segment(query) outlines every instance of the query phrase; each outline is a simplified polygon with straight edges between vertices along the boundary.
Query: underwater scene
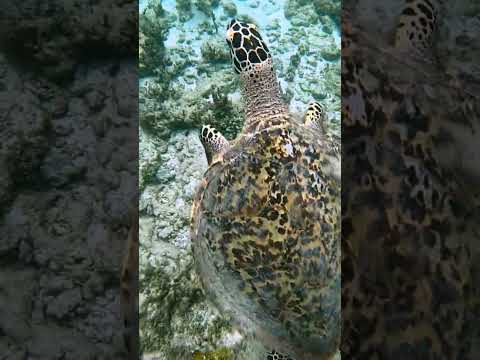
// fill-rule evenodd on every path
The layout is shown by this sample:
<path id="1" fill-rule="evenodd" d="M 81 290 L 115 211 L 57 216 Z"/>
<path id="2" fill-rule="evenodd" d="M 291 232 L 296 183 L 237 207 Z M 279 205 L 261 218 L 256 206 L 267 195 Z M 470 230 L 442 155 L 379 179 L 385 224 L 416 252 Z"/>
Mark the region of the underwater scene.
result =
<path id="1" fill-rule="evenodd" d="M 220 296 L 215 287 L 220 278 L 230 283 L 228 276 L 209 277 L 216 270 L 207 264 L 200 272 L 197 267 L 203 248 L 192 249 L 192 234 L 217 233 L 205 218 L 205 213 L 222 205 L 207 205 L 195 198 L 210 165 L 227 162 L 223 156 L 234 139 L 263 123 L 254 120 L 264 114 L 251 109 L 267 109 L 274 114 L 290 113 L 294 127 L 288 130 L 293 143 L 282 143 L 282 123 L 274 123 L 279 129 L 262 138 L 236 145 L 235 152 L 261 165 L 265 155 L 257 149 L 270 149 L 270 155 L 276 156 L 274 146 L 279 144 L 287 151 L 278 155 L 289 157 L 293 148 L 301 152 L 304 163 L 315 167 L 317 133 L 329 133 L 325 138 L 338 140 L 340 136 L 340 105 L 341 43 L 340 24 L 341 4 L 340 0 L 236 0 L 149 0 L 140 0 L 139 57 L 140 80 L 139 115 L 140 121 L 139 138 L 140 196 L 139 204 L 140 270 L 140 340 L 143 359 L 287 359 L 294 358 L 272 346 L 269 335 L 257 338 L 248 331 L 257 325 L 250 315 L 213 304 Z M 253 39 L 253 46 L 261 47 L 254 60 L 243 61 L 235 48 L 238 36 Z M 249 191 L 241 188 L 226 195 L 229 204 L 253 201 Z M 232 165 L 240 178 L 253 179 L 249 176 L 251 169 L 241 163 Z M 280 97 L 267 108 L 261 86 Z M 338 181 L 335 168 L 330 192 L 338 195 L 332 206 L 339 203 Z M 237 302 L 234 292 L 223 296 L 241 309 L 249 309 L 249 304 Z M 327 301 L 335 303 L 339 298 L 340 283 L 338 278 L 331 286 L 336 295 Z M 248 73 L 251 65 L 264 69 L 257 75 Z M 339 158 L 338 146 L 329 150 L 332 158 Z M 294 203 L 296 199 L 284 193 L 283 202 Z M 265 71 L 272 63 L 277 80 Z M 309 324 L 291 323 L 294 330 L 296 326 L 309 330 Z M 339 237 L 340 225 L 336 223 L 330 227 Z M 252 83 L 242 89 L 242 76 Z M 224 176 L 210 171 L 210 180 Z M 276 323 L 266 325 L 275 334 Z M 231 53 L 238 59 L 238 65 L 232 64 Z M 318 256 L 318 249 L 311 248 L 312 257 Z M 247 92 L 260 91 L 249 99 Z M 254 228 L 262 230 L 262 224 L 252 224 Z M 284 228 L 277 228 L 278 233 L 289 232 Z M 266 76 L 275 80 L 266 85 Z M 249 40 L 242 40 L 241 45 L 250 44 Z M 331 160 L 321 157 L 322 164 Z M 268 216 L 275 216 L 273 207 Z M 255 238 L 261 233 L 251 233 Z"/>

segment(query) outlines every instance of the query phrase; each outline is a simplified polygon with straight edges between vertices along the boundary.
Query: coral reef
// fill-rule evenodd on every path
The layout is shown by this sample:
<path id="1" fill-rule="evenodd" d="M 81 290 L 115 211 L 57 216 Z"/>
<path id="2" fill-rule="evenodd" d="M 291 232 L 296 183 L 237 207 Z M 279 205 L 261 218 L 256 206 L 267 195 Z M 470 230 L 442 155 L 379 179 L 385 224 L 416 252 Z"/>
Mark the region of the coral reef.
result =
<path id="1" fill-rule="evenodd" d="M 212 352 L 204 353 L 197 352 L 194 356 L 194 360 L 230 360 L 234 359 L 232 350 L 225 348 Z"/>
<path id="2" fill-rule="evenodd" d="M 335 20 L 338 23 L 341 13 L 341 0 L 316 0 L 312 1 L 300 0 L 287 0 L 285 6 L 285 15 L 293 24 L 302 25 L 314 24 L 320 20 L 324 16 L 328 16 Z"/>
<path id="3" fill-rule="evenodd" d="M 202 44 L 201 51 L 202 56 L 205 62 L 209 63 L 222 62 L 229 62 L 230 58 L 228 51 L 225 47 L 223 42 L 215 42 L 207 41 Z"/>
<path id="4" fill-rule="evenodd" d="M 237 15 L 237 8 L 234 2 L 233 1 L 225 0 L 223 4 L 223 6 L 225 10 L 226 15 L 230 16 L 228 17 L 233 17 Z"/>
<path id="5" fill-rule="evenodd" d="M 332 61 L 339 60 L 341 55 L 340 49 L 337 47 L 335 43 L 331 42 L 331 43 L 326 46 L 327 47 L 322 48 L 321 53 L 322 58 L 327 61 Z"/>
<path id="6" fill-rule="evenodd" d="M 212 23 L 215 30 L 215 33 L 218 33 L 218 28 L 217 21 L 215 16 L 214 9 L 218 6 L 220 1 L 218 0 L 196 0 L 195 3 L 196 8 L 202 12 L 209 17 Z"/>
<path id="7" fill-rule="evenodd" d="M 192 4 L 191 0 L 177 0 L 176 3 L 176 9 L 179 16 L 180 21 L 184 22 L 188 20 L 193 16 L 192 9 Z"/>
<path id="8" fill-rule="evenodd" d="M 140 14 L 139 25 L 139 71 L 141 77 L 147 76 L 155 74 L 161 76 L 161 70 L 165 63 L 166 52 L 164 42 L 169 30 L 169 21 L 166 17 L 161 2 L 157 3 L 151 2 L 144 11 L 144 12 Z"/>
<path id="9" fill-rule="evenodd" d="M 228 98 L 226 89 L 230 86 L 221 83 L 218 85 L 208 83 L 198 86 L 196 92 L 183 92 L 174 86 L 171 90 L 175 97 L 164 100 L 161 104 L 157 102 L 156 98 L 147 99 L 144 104 L 141 104 L 140 123 L 144 130 L 158 138 L 164 138 L 168 137 L 172 129 L 181 129 L 194 128 L 198 129 L 205 124 L 211 124 L 222 130 L 228 138 L 233 139 L 241 128 L 243 124 L 242 115 L 238 104 L 233 104 Z M 179 101 L 187 106 L 178 107 Z"/>
<path id="10" fill-rule="evenodd" d="M 156 168 L 152 180 L 145 185 L 140 202 L 140 210 L 143 215 L 140 219 L 140 234 L 142 239 L 141 266 L 141 294 L 142 344 L 144 350 L 161 352 L 167 358 L 186 358 L 196 352 L 205 352 L 212 351 L 226 342 L 231 331 L 230 325 L 205 301 L 198 278 L 193 270 L 193 259 L 191 254 L 189 233 L 190 207 L 199 181 L 207 166 L 205 157 L 196 131 L 176 131 L 161 147 L 153 146 L 144 138 L 149 136 L 141 133 L 141 153 L 145 154 L 140 166 L 157 160 L 161 165 Z"/>
<path id="11" fill-rule="evenodd" d="M 333 17 L 339 18 L 341 14 L 341 1 L 339 0 L 314 0 L 313 5 L 316 10 L 318 14 L 322 14 L 329 15 Z"/>

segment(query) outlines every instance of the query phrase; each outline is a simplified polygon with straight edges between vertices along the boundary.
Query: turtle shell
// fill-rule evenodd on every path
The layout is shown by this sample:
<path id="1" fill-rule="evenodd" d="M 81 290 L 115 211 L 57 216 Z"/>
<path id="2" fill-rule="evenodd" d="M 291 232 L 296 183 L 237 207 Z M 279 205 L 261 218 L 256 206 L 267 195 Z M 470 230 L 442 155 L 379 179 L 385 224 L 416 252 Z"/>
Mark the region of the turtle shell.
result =
<path id="1" fill-rule="evenodd" d="M 221 159 L 210 166 L 198 191 L 192 211 L 192 238 L 195 263 L 208 297 L 242 329 L 272 348 L 303 358 L 333 353 L 338 347 L 340 334 L 340 237 L 341 233 L 340 180 L 340 163 L 338 155 L 316 131 L 305 127 L 293 119 L 286 119 L 279 124 L 241 137 Z"/>

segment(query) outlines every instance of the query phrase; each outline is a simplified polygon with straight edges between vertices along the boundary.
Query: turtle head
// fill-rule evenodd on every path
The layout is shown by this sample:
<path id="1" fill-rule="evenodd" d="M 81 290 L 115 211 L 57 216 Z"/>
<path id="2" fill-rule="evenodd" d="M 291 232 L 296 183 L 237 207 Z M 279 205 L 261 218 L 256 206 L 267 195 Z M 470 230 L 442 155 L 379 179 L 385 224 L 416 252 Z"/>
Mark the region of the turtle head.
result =
<path id="1" fill-rule="evenodd" d="M 226 35 L 226 40 L 229 47 L 233 66 L 235 70 L 240 76 L 242 97 L 246 105 L 245 111 L 246 115 L 246 124 L 256 123 L 256 126 L 269 126 L 270 121 L 287 114 L 287 107 L 285 103 L 281 87 L 275 72 L 271 54 L 267 46 L 255 25 L 242 22 L 234 19 L 228 24 Z M 262 119 L 266 121 L 258 121 Z"/>
<path id="2" fill-rule="evenodd" d="M 235 71 L 240 74 L 248 72 L 252 73 L 257 66 L 267 63 L 271 63 L 271 56 L 268 48 L 261 36 L 257 28 L 254 24 L 249 24 L 232 19 L 227 28 L 226 39 L 228 46 L 229 44 L 231 58 Z"/>

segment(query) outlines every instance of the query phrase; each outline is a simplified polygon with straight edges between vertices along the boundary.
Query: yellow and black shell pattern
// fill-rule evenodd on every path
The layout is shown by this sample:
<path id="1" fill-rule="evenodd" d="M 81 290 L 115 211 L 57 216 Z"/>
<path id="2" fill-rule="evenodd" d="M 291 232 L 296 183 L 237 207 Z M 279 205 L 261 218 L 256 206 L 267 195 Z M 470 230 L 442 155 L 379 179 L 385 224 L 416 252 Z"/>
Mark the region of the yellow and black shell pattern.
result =
<path id="1" fill-rule="evenodd" d="M 339 346 L 340 334 L 340 260 L 341 211 L 340 202 L 340 155 L 313 129 L 308 128 L 287 116 L 282 120 L 276 120 L 275 125 L 241 136 L 219 160 L 210 166 L 200 187 L 192 211 L 192 241 L 196 265 L 208 297 L 223 311 L 229 314 L 238 326 L 272 348 L 306 359 L 334 353 Z"/>

